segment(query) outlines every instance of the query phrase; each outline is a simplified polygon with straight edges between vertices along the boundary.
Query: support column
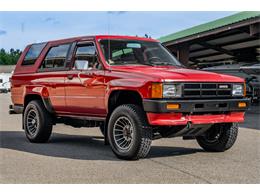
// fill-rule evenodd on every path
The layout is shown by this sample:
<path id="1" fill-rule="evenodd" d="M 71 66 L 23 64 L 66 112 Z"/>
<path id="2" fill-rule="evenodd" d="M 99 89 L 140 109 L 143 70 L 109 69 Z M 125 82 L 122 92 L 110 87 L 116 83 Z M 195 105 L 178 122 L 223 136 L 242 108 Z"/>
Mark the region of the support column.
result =
<path id="1" fill-rule="evenodd" d="M 183 45 L 179 45 L 177 51 L 177 57 L 180 62 L 184 65 L 187 65 L 188 67 L 189 57 L 189 45 L 187 44 L 181 44 Z"/>

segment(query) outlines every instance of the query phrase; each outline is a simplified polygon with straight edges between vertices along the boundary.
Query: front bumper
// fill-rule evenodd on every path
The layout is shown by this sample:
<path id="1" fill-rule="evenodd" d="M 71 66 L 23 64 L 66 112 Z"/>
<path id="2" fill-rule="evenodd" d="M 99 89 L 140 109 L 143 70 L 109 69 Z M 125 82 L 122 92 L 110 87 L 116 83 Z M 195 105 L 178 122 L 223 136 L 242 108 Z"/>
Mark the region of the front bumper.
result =
<path id="1" fill-rule="evenodd" d="M 224 112 L 243 111 L 247 110 L 250 100 L 246 98 L 241 98 L 243 99 L 233 99 L 201 100 L 159 100 L 147 99 L 143 100 L 144 111 L 148 112 L 157 113 L 195 113 Z M 179 104 L 181 108 L 175 110 L 171 109 L 167 109 L 167 104 Z M 246 107 L 241 108 L 237 106 L 239 105 L 237 104 L 241 102 L 246 103 Z"/>
<path id="2" fill-rule="evenodd" d="M 143 102 L 144 110 L 147 114 L 148 121 L 150 125 L 165 125 L 169 126 L 176 125 L 187 125 L 188 123 L 197 124 L 208 124 L 219 123 L 244 122 L 244 112 L 249 105 L 249 99 L 243 98 L 241 99 L 233 99 L 211 100 L 157 100 L 145 99 Z M 177 109 L 167 109 L 167 104 L 179 104 L 180 107 Z M 247 106 L 242 108 L 237 105 L 242 102 Z"/>

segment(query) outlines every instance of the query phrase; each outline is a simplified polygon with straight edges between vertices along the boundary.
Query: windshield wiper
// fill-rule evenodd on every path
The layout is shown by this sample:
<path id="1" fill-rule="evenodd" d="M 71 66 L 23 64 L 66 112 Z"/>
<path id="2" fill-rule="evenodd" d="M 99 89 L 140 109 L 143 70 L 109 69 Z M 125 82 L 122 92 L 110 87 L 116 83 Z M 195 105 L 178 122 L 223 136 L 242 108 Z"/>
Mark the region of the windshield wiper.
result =
<path id="1" fill-rule="evenodd" d="M 154 66 L 153 64 L 145 63 L 140 63 L 141 65 Z"/>
<path id="2" fill-rule="evenodd" d="M 127 61 L 124 61 L 120 62 L 115 62 L 109 65 L 125 65 L 129 64 L 134 65 L 142 65 L 155 66 L 152 64 L 143 63 L 133 62 Z"/>
<path id="3" fill-rule="evenodd" d="M 154 62 L 151 64 L 156 65 L 175 65 L 175 64 L 168 62 Z"/>

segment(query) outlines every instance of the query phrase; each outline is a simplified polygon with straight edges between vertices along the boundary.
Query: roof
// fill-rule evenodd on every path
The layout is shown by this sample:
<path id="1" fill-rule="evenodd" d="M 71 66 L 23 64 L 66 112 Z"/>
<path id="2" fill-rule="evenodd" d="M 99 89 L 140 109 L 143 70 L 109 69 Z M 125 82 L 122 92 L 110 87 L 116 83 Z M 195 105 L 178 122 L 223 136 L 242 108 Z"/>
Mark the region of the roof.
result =
<path id="1" fill-rule="evenodd" d="M 98 39 L 123 39 L 132 40 L 147 41 L 158 42 L 158 40 L 150 38 L 143 37 L 133 36 L 116 35 L 96 35 L 95 38 Z"/>
<path id="2" fill-rule="evenodd" d="M 208 31 L 215 29 L 232 24 L 257 17 L 260 17 L 260 12 L 255 11 L 255 12 L 246 11 L 244 12 L 240 12 L 233 15 L 229 16 L 219 19 L 190 28 L 174 33 L 161 37 L 158 39 L 163 43 L 173 41 L 196 34 Z"/>
<path id="3" fill-rule="evenodd" d="M 65 39 L 51 40 L 44 42 L 40 42 L 43 43 L 57 43 L 78 41 L 83 41 L 91 39 L 98 39 L 96 40 L 103 39 L 123 39 L 132 40 L 147 41 L 158 42 L 160 41 L 151 38 L 141 37 L 133 36 L 115 35 L 92 35 L 88 36 L 83 36 L 67 38 Z M 32 43 L 35 44 L 41 44 L 39 43 Z"/>

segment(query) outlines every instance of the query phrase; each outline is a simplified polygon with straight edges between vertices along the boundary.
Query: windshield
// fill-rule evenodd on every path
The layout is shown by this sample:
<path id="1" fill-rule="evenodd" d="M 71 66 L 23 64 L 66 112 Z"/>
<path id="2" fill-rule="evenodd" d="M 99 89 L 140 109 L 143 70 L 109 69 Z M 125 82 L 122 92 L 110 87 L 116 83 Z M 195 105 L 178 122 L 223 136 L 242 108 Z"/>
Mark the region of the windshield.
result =
<path id="1" fill-rule="evenodd" d="M 163 65 L 170 65 L 177 66 L 175 65 L 181 66 L 180 62 L 171 54 L 158 42 L 153 42 L 133 40 L 101 40 L 100 43 L 103 53 L 108 64 L 113 65 L 128 65 L 139 64 L 155 66 L 158 65 L 162 66 Z"/>

